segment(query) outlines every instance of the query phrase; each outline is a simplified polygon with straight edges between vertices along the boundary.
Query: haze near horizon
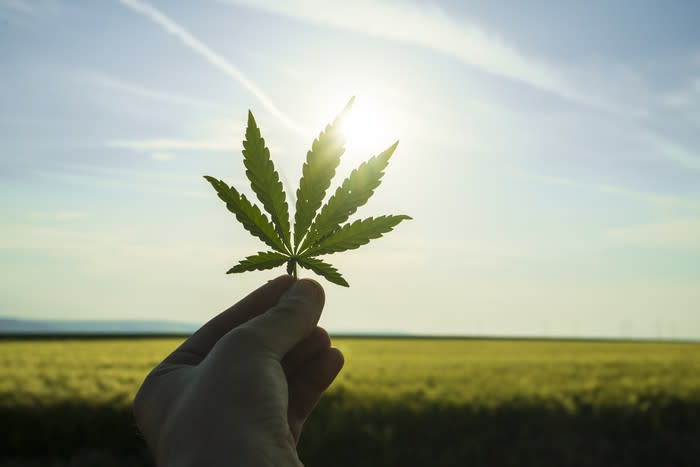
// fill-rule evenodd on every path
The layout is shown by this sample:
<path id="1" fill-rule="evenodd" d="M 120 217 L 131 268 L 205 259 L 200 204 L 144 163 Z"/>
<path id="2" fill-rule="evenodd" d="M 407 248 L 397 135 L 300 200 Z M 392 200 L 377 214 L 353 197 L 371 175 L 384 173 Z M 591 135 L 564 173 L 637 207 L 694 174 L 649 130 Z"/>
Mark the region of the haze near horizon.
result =
<path id="1" fill-rule="evenodd" d="M 319 278 L 328 295 L 322 324 L 332 332 L 391 331 L 421 334 L 623 337 L 700 339 L 700 40 L 698 4 L 645 2 L 554 4 L 547 2 L 353 2 L 209 0 L 203 2 L 122 0 L 91 2 L 0 0 L 0 315 L 28 319 L 137 319 L 203 322 L 284 269 L 226 276 L 227 268 L 265 246 L 247 234 L 221 204 L 201 175 L 210 174 L 247 189 L 241 153 L 247 110 L 252 109 L 289 195 L 296 190 L 305 154 L 320 130 L 336 116 L 350 96 L 357 96 L 345 154 L 335 179 L 336 184 L 362 161 L 400 140 L 380 188 L 352 219 L 388 213 L 408 213 L 414 219 L 359 250 L 326 257 L 352 284 L 346 291 Z"/>

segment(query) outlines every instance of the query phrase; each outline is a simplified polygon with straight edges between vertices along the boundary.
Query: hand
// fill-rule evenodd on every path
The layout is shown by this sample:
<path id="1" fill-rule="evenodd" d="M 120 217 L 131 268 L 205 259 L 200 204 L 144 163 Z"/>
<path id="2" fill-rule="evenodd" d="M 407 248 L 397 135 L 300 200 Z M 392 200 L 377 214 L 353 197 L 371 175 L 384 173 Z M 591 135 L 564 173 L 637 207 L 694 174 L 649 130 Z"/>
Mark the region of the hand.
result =
<path id="1" fill-rule="evenodd" d="M 325 300 L 323 289 L 318 283 L 307 279 L 297 281 L 290 276 L 282 276 L 261 287 L 207 323 L 182 344 L 147 376 L 134 400 L 135 419 L 159 467 L 212 466 L 301 466 L 296 449 L 303 424 L 326 389 L 336 377 L 343 365 L 343 357 L 339 350 L 331 347 L 328 334 L 317 325 Z"/>

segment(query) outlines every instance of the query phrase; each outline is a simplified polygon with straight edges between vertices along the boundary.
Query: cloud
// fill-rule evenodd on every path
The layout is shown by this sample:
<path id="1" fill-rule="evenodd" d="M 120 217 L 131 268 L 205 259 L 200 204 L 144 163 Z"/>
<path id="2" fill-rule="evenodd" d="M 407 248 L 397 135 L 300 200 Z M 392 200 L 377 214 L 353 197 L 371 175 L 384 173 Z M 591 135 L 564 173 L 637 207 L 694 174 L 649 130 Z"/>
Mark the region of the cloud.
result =
<path id="1" fill-rule="evenodd" d="M 515 178 L 549 185 L 553 185 L 575 187 L 638 201 L 657 207 L 678 208 L 684 209 L 688 212 L 700 212 L 700 198 L 691 196 L 677 196 L 646 192 L 642 192 L 608 184 L 591 184 L 582 182 L 569 178 L 544 175 L 537 174 L 517 167 L 507 166 L 504 169 L 504 173 Z"/>
<path id="2" fill-rule="evenodd" d="M 684 110 L 690 108 L 697 107 L 700 103 L 700 78 L 694 78 L 680 88 L 667 93 L 662 99 L 662 103 L 668 107 L 675 110 Z"/>
<path id="3" fill-rule="evenodd" d="M 170 104 L 179 104 L 194 107 L 215 109 L 222 107 L 215 103 L 200 99 L 185 96 L 166 93 L 161 91 L 145 87 L 140 84 L 116 78 L 104 73 L 93 71 L 74 70 L 70 74 L 71 78 L 82 84 L 92 85 L 109 90 L 131 95 L 137 97 Z"/>
<path id="4" fill-rule="evenodd" d="M 0 15 L 4 12 L 12 14 L 31 16 L 37 16 L 46 13 L 54 13 L 58 10 L 58 6 L 56 0 L 34 0 L 30 1 L 22 0 L 0 0 Z"/>
<path id="5" fill-rule="evenodd" d="M 200 198 L 209 195 L 204 182 L 196 177 L 187 177 L 182 175 L 174 176 L 159 173 L 135 172 L 124 170 L 107 169 L 103 170 L 91 170 L 64 172 L 32 171 L 32 175 L 45 180 L 70 186 L 77 186 L 90 188 L 98 196 L 107 191 L 132 192 L 149 193 L 170 198 L 175 197 Z"/>
<path id="6" fill-rule="evenodd" d="M 651 141 L 656 147 L 659 154 L 665 158 L 674 162 L 688 169 L 696 170 L 700 170 L 700 156 L 690 151 L 676 143 L 672 142 L 660 137 L 650 136 Z"/>
<path id="7" fill-rule="evenodd" d="M 594 185 L 592 188 L 600 192 L 613 194 L 636 200 L 645 202 L 656 206 L 667 207 L 673 207 L 684 208 L 696 212 L 700 212 L 700 198 L 689 196 L 675 196 L 659 194 L 655 193 L 641 192 L 611 185 Z"/>
<path id="8" fill-rule="evenodd" d="M 140 0 L 117 0 L 121 3 L 135 12 L 147 18 L 161 27 L 165 31 L 179 39 L 182 44 L 205 59 L 208 63 L 217 68 L 235 80 L 260 101 L 265 109 L 287 127 L 299 133 L 301 129 L 283 112 L 277 106 L 268 95 L 243 73 L 221 55 L 211 49 L 179 24 L 156 8 L 149 4 Z"/>
<path id="9" fill-rule="evenodd" d="M 236 147 L 236 142 L 226 142 L 205 140 L 171 139 L 164 138 L 160 139 L 128 140 L 121 139 L 108 141 L 107 146 L 113 148 L 118 148 L 139 151 L 154 151 L 158 152 L 195 150 L 200 151 L 230 151 Z"/>
<path id="10" fill-rule="evenodd" d="M 175 159 L 175 155 L 171 153 L 167 152 L 156 152 L 151 154 L 151 158 L 158 161 L 167 161 Z"/>
<path id="11" fill-rule="evenodd" d="M 380 2 L 365 0 L 350 2 L 339 1 L 301 0 L 280 2 L 273 0 L 220 0 L 226 3 L 237 4 L 304 21 L 384 39 L 418 45 L 458 59 L 464 63 L 492 74 L 515 80 L 577 102 L 590 104 L 590 100 L 569 84 L 557 69 L 545 63 L 527 57 L 498 37 L 472 25 L 460 24 L 454 21 L 435 5 L 411 4 L 404 2 Z"/>
<path id="12" fill-rule="evenodd" d="M 20 0 L 0 0 L 0 18 L 5 23 L 24 28 L 28 28 L 34 20 L 47 16 L 55 16 L 59 9 L 56 0 L 34 0 L 30 1 Z"/>
<path id="13" fill-rule="evenodd" d="M 69 222 L 82 219 L 88 216 L 88 213 L 84 211 L 58 210 L 52 211 L 30 211 L 23 213 L 23 217 L 33 221 L 65 222 Z"/>
<path id="14" fill-rule="evenodd" d="M 610 237 L 626 244 L 659 248 L 666 248 L 696 251 L 700 251 L 700 218 L 686 218 L 656 223 L 644 224 L 610 230 L 609 233 Z"/>
<path id="15" fill-rule="evenodd" d="M 12 12 L 27 14 L 35 14 L 35 9 L 32 5 L 27 2 L 20 0 L 0 0 L 0 10 L 8 10 Z"/>

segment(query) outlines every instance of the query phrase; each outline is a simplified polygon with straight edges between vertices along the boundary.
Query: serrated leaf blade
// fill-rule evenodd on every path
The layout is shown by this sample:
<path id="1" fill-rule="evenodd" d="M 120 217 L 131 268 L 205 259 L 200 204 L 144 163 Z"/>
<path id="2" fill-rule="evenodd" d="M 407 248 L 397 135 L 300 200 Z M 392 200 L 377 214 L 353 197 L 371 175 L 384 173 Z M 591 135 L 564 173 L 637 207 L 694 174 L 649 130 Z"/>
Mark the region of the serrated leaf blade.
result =
<path id="1" fill-rule="evenodd" d="M 317 258 L 301 258 L 297 260 L 300 266 L 310 270 L 319 275 L 324 277 L 331 282 L 345 287 L 349 287 L 348 283 L 337 270 L 335 267 Z"/>
<path id="2" fill-rule="evenodd" d="M 276 230 L 285 245 L 290 250 L 290 229 L 288 205 L 282 183 L 271 159 L 270 154 L 252 113 L 248 111 L 248 122 L 245 139 L 243 143 L 244 148 L 242 152 L 244 157 L 244 164 L 246 168 L 246 174 L 251 184 L 251 188 L 269 215 Z"/>
<path id="3" fill-rule="evenodd" d="M 403 220 L 410 220 L 411 217 L 404 215 L 387 215 L 374 218 L 371 217 L 346 224 L 319 241 L 318 243 L 307 250 L 303 255 L 309 257 L 335 253 L 351 249 L 355 249 L 367 243 L 373 239 L 379 238 L 390 231 Z"/>
<path id="4" fill-rule="evenodd" d="M 324 197 L 334 175 L 344 150 L 345 139 L 342 133 L 342 118 L 350 109 L 355 98 L 352 98 L 337 118 L 321 132 L 318 138 L 313 141 L 311 150 L 307 152 L 307 157 L 302 169 L 302 175 L 297 192 L 294 232 L 294 241 L 295 247 L 299 246 L 323 201 Z"/>
<path id="5" fill-rule="evenodd" d="M 386 168 L 398 144 L 397 141 L 386 150 L 364 162 L 351 173 L 336 190 L 327 203 L 323 207 L 311 226 L 300 250 L 302 251 L 309 246 L 335 229 L 349 218 L 360 207 L 366 203 L 380 184 Z"/>
<path id="6" fill-rule="evenodd" d="M 240 261 L 237 265 L 228 270 L 227 274 L 250 271 L 271 269 L 284 264 L 288 260 L 288 256 L 284 254 L 272 251 L 268 251 L 266 252 L 258 252 L 257 254 L 249 256 Z"/>
<path id="7" fill-rule="evenodd" d="M 243 195 L 238 192 L 234 187 L 230 187 L 224 182 L 213 177 L 205 176 L 204 178 L 213 186 L 221 200 L 225 202 L 228 210 L 232 212 L 245 229 L 271 247 L 280 252 L 285 253 L 285 248 L 274 227 L 263 213 Z"/>

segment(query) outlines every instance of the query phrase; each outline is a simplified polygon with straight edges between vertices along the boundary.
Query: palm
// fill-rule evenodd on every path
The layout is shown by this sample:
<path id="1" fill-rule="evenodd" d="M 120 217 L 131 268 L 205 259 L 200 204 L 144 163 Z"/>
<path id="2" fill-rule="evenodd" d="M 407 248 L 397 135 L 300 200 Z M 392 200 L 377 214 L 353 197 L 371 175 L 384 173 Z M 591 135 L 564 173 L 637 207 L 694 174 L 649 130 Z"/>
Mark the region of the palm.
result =
<path id="1" fill-rule="evenodd" d="M 304 423 L 327 387 L 331 384 L 343 365 L 343 357 L 339 350 L 331 347 L 329 335 L 321 328 L 315 327 L 303 338 L 283 353 L 276 353 L 261 342 L 249 326 L 240 326 L 275 306 L 283 293 L 295 282 L 291 276 L 283 276 L 262 287 L 210 321 L 157 366 L 144 382 L 134 402 L 138 425 L 155 451 L 159 450 L 159 433 L 167 426 L 187 427 L 179 432 L 169 432 L 170 446 L 186 443 L 192 432 L 208 432 L 202 443 L 225 445 L 233 434 L 263 442 L 261 452 L 277 452 L 284 458 L 296 458 L 296 446 Z M 214 422 L 216 431 L 211 431 Z M 210 439 L 219 436 L 225 439 Z"/>

